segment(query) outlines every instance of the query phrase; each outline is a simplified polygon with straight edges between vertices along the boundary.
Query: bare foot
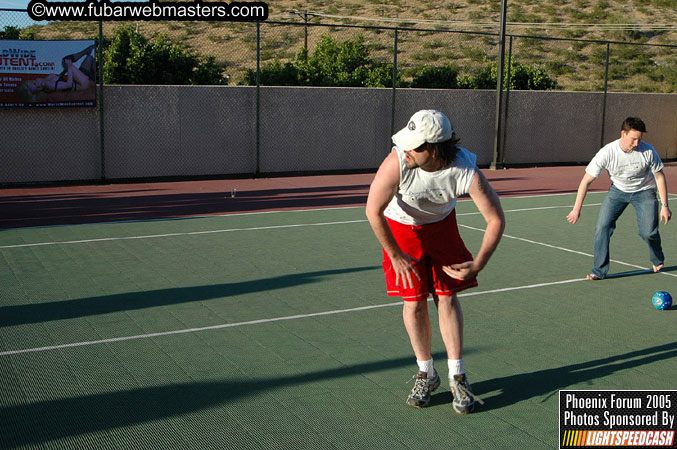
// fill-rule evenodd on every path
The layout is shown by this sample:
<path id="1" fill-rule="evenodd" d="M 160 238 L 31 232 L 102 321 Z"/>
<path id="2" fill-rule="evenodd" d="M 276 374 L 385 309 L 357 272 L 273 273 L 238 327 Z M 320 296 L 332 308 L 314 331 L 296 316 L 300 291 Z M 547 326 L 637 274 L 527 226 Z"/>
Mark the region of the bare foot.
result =
<path id="1" fill-rule="evenodd" d="M 597 281 L 602 279 L 594 274 L 590 274 L 586 276 L 587 281 L 588 280 Z"/>
<path id="2" fill-rule="evenodd" d="M 665 264 L 661 264 L 657 266 L 654 265 L 653 268 L 654 273 L 656 273 L 663 269 L 664 265 Z"/>

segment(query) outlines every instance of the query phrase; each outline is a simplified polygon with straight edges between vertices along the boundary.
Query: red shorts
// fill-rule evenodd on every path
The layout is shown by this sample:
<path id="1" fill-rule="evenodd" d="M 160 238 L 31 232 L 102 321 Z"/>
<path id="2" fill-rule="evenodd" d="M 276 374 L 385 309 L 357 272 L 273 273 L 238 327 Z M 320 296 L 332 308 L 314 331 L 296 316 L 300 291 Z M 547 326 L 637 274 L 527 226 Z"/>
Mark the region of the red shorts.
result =
<path id="1" fill-rule="evenodd" d="M 402 251 L 414 259 L 413 264 L 422 279 L 419 280 L 412 274 L 413 287 L 403 288 L 395 284 L 396 276 L 390 259 L 385 250 L 383 264 L 385 275 L 388 296 L 400 296 L 406 301 L 419 301 L 426 300 L 430 292 L 440 295 L 449 295 L 478 285 L 476 278 L 465 280 L 453 279 L 442 270 L 442 266 L 465 262 L 473 259 L 472 255 L 467 249 L 460 236 L 454 210 L 448 217 L 438 222 L 419 226 L 405 225 L 390 219 L 386 218 L 396 241 Z"/>

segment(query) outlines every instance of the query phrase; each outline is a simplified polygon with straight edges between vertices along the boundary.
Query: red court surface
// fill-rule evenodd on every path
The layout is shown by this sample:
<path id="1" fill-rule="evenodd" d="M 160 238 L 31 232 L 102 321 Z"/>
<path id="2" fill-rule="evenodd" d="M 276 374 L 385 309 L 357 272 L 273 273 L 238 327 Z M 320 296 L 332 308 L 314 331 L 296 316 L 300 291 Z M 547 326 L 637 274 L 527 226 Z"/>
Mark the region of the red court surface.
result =
<path id="1" fill-rule="evenodd" d="M 194 181 L 38 187 L 0 189 L 0 229 L 27 227 L 177 218 L 294 209 L 334 208 L 364 205 L 374 173 L 364 174 Z M 520 168 L 501 170 L 483 169 L 484 173 L 500 196 L 518 196 L 575 193 L 584 171 L 584 166 L 564 166 L 560 167 Z M 677 163 L 667 163 L 664 171 L 668 178 L 668 189 L 677 193 Z M 606 191 L 610 184 L 606 173 L 593 183 L 590 191 Z"/>

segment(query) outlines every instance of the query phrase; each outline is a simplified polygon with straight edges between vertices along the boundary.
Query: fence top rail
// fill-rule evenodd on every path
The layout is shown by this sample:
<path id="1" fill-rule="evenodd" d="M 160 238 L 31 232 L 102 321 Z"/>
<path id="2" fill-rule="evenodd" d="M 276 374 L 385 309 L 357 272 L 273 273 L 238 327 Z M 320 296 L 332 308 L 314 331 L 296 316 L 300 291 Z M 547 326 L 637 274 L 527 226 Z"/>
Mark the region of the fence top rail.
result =
<path id="1" fill-rule="evenodd" d="M 265 20 L 267 21 L 255 23 L 264 23 L 278 25 L 285 25 L 298 26 L 355 28 L 367 30 L 415 31 L 422 32 L 433 32 L 463 34 L 491 36 L 499 36 L 499 32 L 489 32 L 458 30 L 438 28 L 426 28 L 394 26 L 358 25 L 348 24 L 324 23 L 299 22 L 289 21 L 277 21 Z M 537 39 L 541 40 L 558 41 L 583 42 L 589 43 L 642 46 L 652 47 L 677 48 L 677 44 L 662 44 L 630 42 L 613 40 L 570 38 L 535 35 L 525 34 L 506 33 L 506 37 L 515 38 Z M 0 8 L 0 11 L 21 12 L 26 13 L 24 9 L 10 8 Z M 307 15 L 315 17 L 312 13 Z"/>
<path id="2" fill-rule="evenodd" d="M 263 22 L 269 24 L 303 26 L 356 28 L 365 29 L 372 29 L 398 31 L 415 31 L 448 33 L 482 35 L 499 36 L 499 32 L 487 32 L 431 28 L 421 28 L 394 26 L 355 25 L 347 24 L 319 23 L 291 22 L 281 21 L 268 21 Z M 566 38 L 535 35 L 506 33 L 506 37 L 514 37 L 558 41 L 568 41 L 606 44 L 629 45 L 660 47 L 677 48 L 677 44 L 663 44 L 641 43 L 621 41 L 597 39 Z"/>

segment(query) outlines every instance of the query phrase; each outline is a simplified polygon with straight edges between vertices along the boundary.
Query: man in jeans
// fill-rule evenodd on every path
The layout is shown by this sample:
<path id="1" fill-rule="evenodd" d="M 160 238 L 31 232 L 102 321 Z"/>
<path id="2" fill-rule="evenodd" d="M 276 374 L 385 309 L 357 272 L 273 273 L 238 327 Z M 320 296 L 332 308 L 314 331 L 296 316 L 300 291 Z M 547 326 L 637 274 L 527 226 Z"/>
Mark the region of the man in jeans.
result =
<path id="1" fill-rule="evenodd" d="M 418 365 L 418 373 L 406 404 L 416 407 L 425 407 L 430 403 L 431 392 L 440 386 L 440 378 L 434 366 L 431 351 L 431 330 L 427 298 L 431 293 L 437 307 L 440 331 L 447 351 L 450 386 L 454 397 L 452 406 L 458 414 L 467 414 L 473 412 L 476 399 L 467 380 L 462 353 L 463 343 L 463 315 L 457 292 L 477 285 L 476 276 L 485 266 L 498 244 L 504 230 L 505 222 L 499 199 L 476 164 L 476 155 L 457 145 L 458 141 L 447 117 L 437 110 L 422 110 L 413 115 L 406 126 L 392 137 L 394 146 L 380 167 L 371 185 L 366 206 L 366 213 L 372 228 L 383 249 L 383 264 L 388 295 L 403 297 L 403 319 Z M 456 220 L 455 205 L 458 197 L 468 193 L 487 223 L 482 243 L 474 259 L 462 241 Z"/>
<path id="2" fill-rule="evenodd" d="M 601 206 L 594 236 L 594 265 L 591 273 L 587 275 L 587 280 L 600 280 L 607 276 L 609 269 L 609 243 L 618 219 L 628 205 L 632 204 L 636 211 L 639 234 L 648 244 L 650 259 L 655 273 L 664 267 L 664 258 L 659 231 L 659 213 L 661 222 L 668 223 L 672 215 L 668 205 L 668 193 L 666 177 L 663 172 L 663 163 L 653 147 L 641 140 L 646 128 L 643 120 L 629 116 L 623 123 L 621 129 L 621 137 L 603 147 L 590 162 L 580 183 L 574 207 L 567 217 L 568 222 L 574 224 L 578 221 L 585 196 L 591 183 L 601 174 L 604 168 L 608 171 L 612 184 Z M 656 189 L 660 198 L 660 212 L 657 204 Z"/>

